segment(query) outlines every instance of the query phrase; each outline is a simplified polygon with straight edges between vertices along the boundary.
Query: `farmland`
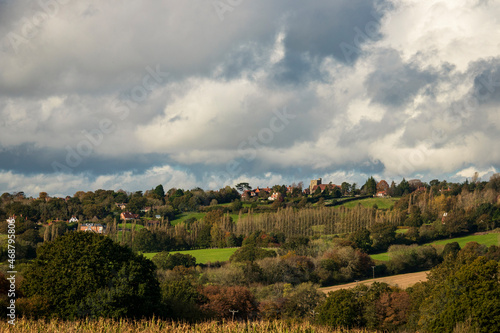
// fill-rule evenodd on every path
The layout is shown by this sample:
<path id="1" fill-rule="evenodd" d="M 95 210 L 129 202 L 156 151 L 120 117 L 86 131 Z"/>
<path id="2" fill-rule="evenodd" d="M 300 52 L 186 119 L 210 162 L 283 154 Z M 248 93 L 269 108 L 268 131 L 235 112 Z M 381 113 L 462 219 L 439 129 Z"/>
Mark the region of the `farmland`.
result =
<path id="1" fill-rule="evenodd" d="M 400 199 L 398 198 L 379 198 L 376 197 L 372 198 L 367 198 L 359 200 L 351 201 L 345 203 L 340 206 L 343 206 L 348 208 L 352 208 L 355 207 L 359 204 L 360 204 L 365 207 L 372 207 L 375 205 L 380 209 L 389 209 Z"/>
<path id="2" fill-rule="evenodd" d="M 191 255 L 196 258 L 196 264 L 205 264 L 208 262 L 224 261 L 228 261 L 230 257 L 238 248 L 221 248 L 219 249 L 203 249 L 183 251 L 176 251 L 170 253 L 176 253 L 187 254 Z M 144 256 L 149 259 L 153 258 L 156 253 L 143 253 Z"/>
<path id="3" fill-rule="evenodd" d="M 396 286 L 404 289 L 409 287 L 413 285 L 418 282 L 422 282 L 427 280 L 427 275 L 430 271 L 424 271 L 422 272 L 410 273 L 391 276 L 366 280 L 362 281 L 339 285 L 328 287 L 320 288 L 318 289 L 326 293 L 332 291 L 336 291 L 342 289 L 348 289 L 356 287 L 359 284 L 363 284 L 370 285 L 375 282 L 382 283 L 386 283 L 392 286 Z"/>
<path id="4" fill-rule="evenodd" d="M 147 333 L 168 332 L 176 333 L 193 332 L 207 333 L 226 332 L 230 333 L 251 332 L 273 333 L 286 332 L 308 333 L 347 332 L 343 329 L 335 330 L 330 327 L 322 326 L 305 321 L 300 323 L 293 323 L 279 320 L 269 321 L 210 321 L 190 324 L 183 322 L 164 321 L 156 319 L 146 320 L 125 320 L 115 321 L 108 319 L 64 321 L 58 320 L 43 321 L 43 320 L 38 321 L 26 319 L 20 319 L 16 324 L 16 332 L 24 333 L 45 332 L 78 332 L 87 333 L 100 332 L 104 333 L 119 332 L 143 332 Z M 12 328 L 5 320 L 0 323 L 0 332 L 10 332 Z M 354 329 L 348 332 L 357 333 L 368 332 L 367 330 L 361 329 L 362 330 Z"/>
<path id="5" fill-rule="evenodd" d="M 485 246 L 498 245 L 500 244 L 500 233 L 487 233 L 489 234 L 472 235 L 461 237 L 446 239 L 441 240 L 430 243 L 424 244 L 421 246 L 428 245 L 434 246 L 440 253 L 444 247 L 447 243 L 457 242 L 462 249 L 468 242 L 476 242 Z M 372 259 L 380 261 L 386 261 L 390 260 L 390 252 L 385 252 L 371 255 Z"/>

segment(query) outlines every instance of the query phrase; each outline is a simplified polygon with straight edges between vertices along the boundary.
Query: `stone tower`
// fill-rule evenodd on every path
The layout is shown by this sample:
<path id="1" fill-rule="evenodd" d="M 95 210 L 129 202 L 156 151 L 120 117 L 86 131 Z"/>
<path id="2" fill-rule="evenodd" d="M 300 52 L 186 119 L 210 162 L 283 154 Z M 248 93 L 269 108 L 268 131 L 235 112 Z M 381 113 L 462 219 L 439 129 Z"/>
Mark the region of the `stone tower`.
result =
<path id="1" fill-rule="evenodd" d="M 320 178 L 316 180 L 311 180 L 310 185 L 310 192 L 312 195 L 313 191 L 314 186 L 321 185 L 322 183 L 322 178 Z"/>

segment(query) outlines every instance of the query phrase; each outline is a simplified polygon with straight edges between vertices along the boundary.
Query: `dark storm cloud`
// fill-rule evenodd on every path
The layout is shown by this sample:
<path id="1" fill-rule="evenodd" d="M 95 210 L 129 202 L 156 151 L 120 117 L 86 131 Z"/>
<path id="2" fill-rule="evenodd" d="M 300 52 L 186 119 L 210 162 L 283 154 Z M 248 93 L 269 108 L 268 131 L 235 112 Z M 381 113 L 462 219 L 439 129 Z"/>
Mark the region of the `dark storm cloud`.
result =
<path id="1" fill-rule="evenodd" d="M 432 70 L 422 69 L 415 63 L 404 63 L 396 50 L 384 50 L 377 55 L 377 60 L 375 64 L 375 71 L 370 74 L 365 82 L 366 89 L 373 102 L 379 103 L 391 107 L 402 107 L 412 99 L 423 87 L 434 82 L 438 77 L 438 73 Z"/>
<path id="2" fill-rule="evenodd" d="M 470 65 L 469 71 L 473 73 L 478 73 L 474 78 L 474 84 L 470 93 L 470 98 L 475 98 L 479 104 L 493 104 L 500 101 L 500 58 L 491 58 L 493 59 L 483 60 Z"/>
<path id="3" fill-rule="evenodd" d="M 143 173 L 148 169 L 155 166 L 160 166 L 171 162 L 167 156 L 158 154 L 135 154 L 132 156 L 126 156 L 115 157 L 92 155 L 81 159 L 80 163 L 74 167 L 69 167 L 67 161 L 68 157 L 73 163 L 75 154 L 75 150 L 71 148 L 62 150 L 58 149 L 40 148 L 34 143 L 24 143 L 18 146 L 8 147 L 4 147 L 0 149 L 0 170 L 15 170 L 18 172 L 27 174 L 44 173 L 52 173 L 55 171 L 52 165 L 55 161 L 68 167 L 62 171 L 70 174 L 89 173 L 95 175 L 118 173 L 126 171 L 132 171 L 138 173 Z"/>
<path id="4" fill-rule="evenodd" d="M 286 52 L 283 60 L 277 65 L 275 78 L 282 84 L 303 84 L 309 81 L 320 80 L 324 77 L 319 68 L 324 58 L 331 57 L 340 62 L 351 65 L 362 53 L 362 47 L 364 43 L 369 43 L 378 40 L 381 36 L 378 30 L 384 7 L 382 1 L 377 2 L 361 0 L 344 0 L 334 2 L 328 1 L 318 2 L 316 6 L 311 6 L 307 3 L 302 2 L 295 10 L 291 11 L 287 19 L 287 29 L 284 44 Z M 369 31 L 367 36 L 367 26 Z"/>
<path id="5" fill-rule="evenodd" d="M 298 9 L 294 10 L 288 19 L 289 27 L 284 43 L 287 51 L 294 57 L 298 54 L 307 54 L 313 59 L 318 57 L 322 58 L 331 56 L 341 62 L 348 62 L 340 45 L 346 43 L 354 45 L 359 30 L 363 32 L 368 22 L 378 22 L 383 14 L 376 11 L 381 7 L 376 2 L 365 0 L 343 0 L 341 1 L 323 1 L 315 4 L 317 6 L 310 6 L 311 3 L 301 2 L 302 6 Z M 374 41 L 369 39 L 359 41 L 366 42 Z M 375 36 L 377 37 L 378 31 L 374 31 Z"/>

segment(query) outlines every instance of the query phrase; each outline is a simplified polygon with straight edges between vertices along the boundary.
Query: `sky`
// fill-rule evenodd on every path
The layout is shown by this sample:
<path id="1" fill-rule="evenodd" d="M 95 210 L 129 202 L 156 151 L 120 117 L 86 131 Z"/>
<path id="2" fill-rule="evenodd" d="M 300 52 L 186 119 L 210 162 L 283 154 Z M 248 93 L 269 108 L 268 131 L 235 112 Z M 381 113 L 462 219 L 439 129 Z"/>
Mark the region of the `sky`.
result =
<path id="1" fill-rule="evenodd" d="M 477 172 L 484 181 L 500 169 L 500 2 L 487 0 L 371 0 L 251 0 L 77 1 L 57 0 L 0 0 L 0 193 L 23 191 L 34 198 L 42 191 L 59 196 L 100 189 L 144 191 L 163 183 L 163 187 L 215 189 L 248 181 L 252 187 L 305 182 L 321 177 L 324 183 L 355 182 L 362 185 L 369 176 L 399 183 L 402 178 L 462 182 Z"/>

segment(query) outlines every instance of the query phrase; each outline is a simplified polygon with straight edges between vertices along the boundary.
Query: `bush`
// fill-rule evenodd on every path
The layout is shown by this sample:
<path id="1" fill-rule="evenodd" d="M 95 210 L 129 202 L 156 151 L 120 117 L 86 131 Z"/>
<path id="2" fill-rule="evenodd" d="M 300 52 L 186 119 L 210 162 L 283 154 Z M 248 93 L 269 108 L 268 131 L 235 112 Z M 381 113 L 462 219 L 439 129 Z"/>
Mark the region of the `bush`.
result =
<path id="1" fill-rule="evenodd" d="M 153 263 L 160 269 L 172 269 L 177 266 L 192 267 L 196 266 L 196 258 L 191 255 L 178 253 L 170 254 L 167 252 L 160 252 L 155 255 L 152 259 Z"/>
<path id="2" fill-rule="evenodd" d="M 232 262 L 236 262 L 253 261 L 270 257 L 276 257 L 276 251 L 263 249 L 253 245 L 244 245 L 235 252 L 231 256 L 229 260 Z"/>
<path id="3" fill-rule="evenodd" d="M 413 245 L 409 246 L 403 245 L 394 245 L 389 248 L 390 261 L 386 263 L 388 271 L 392 274 L 398 274 L 426 270 L 431 268 L 440 263 L 440 259 L 434 247 L 430 246 L 421 246 Z"/>

